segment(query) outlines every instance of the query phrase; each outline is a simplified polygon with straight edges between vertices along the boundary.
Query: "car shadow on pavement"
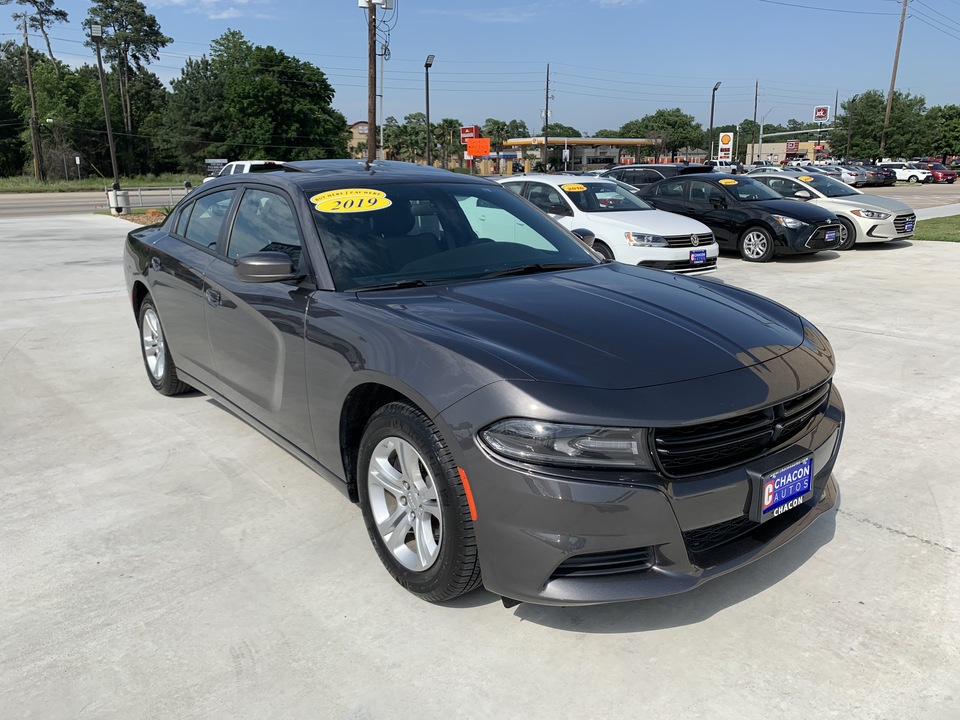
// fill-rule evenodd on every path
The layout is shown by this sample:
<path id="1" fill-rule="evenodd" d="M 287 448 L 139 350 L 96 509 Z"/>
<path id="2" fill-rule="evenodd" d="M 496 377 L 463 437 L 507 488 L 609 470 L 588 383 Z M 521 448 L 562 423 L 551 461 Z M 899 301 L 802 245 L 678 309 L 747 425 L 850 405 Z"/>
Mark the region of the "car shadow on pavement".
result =
<path id="1" fill-rule="evenodd" d="M 837 509 L 833 508 L 822 516 L 803 533 L 785 546 L 747 566 L 717 578 L 686 593 L 648 600 L 603 605 L 562 607 L 521 604 L 513 611 L 519 619 L 552 628 L 583 633 L 629 633 L 653 631 L 699 623 L 724 610 L 767 590 L 786 578 L 808 562 L 819 549 L 831 541 L 835 534 Z"/>
<path id="2" fill-rule="evenodd" d="M 905 240 L 899 241 L 892 241 L 876 243 L 872 243 L 856 244 L 853 249 L 859 252 L 882 252 L 903 249 L 913 247 L 914 243 Z"/>

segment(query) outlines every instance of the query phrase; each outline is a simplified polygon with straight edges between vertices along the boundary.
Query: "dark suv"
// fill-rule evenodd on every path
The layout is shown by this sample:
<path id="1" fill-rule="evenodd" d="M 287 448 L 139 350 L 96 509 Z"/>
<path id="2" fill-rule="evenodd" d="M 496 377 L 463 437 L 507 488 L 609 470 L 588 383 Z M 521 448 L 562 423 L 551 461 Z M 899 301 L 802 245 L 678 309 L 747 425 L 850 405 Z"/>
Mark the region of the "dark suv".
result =
<path id="1" fill-rule="evenodd" d="M 681 174 L 711 172 L 712 168 L 705 165 L 695 165 L 684 163 L 661 163 L 657 164 L 633 164 L 616 166 L 602 173 L 600 177 L 610 177 L 636 187 L 641 187 L 668 177 L 673 177 Z"/>

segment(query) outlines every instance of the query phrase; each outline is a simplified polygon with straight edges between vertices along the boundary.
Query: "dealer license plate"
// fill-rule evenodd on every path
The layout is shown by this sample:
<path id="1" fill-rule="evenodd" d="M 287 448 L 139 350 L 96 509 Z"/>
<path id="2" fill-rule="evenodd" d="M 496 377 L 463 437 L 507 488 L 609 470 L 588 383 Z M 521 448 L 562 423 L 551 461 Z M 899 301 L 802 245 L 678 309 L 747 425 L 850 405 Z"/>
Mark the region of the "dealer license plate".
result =
<path id="1" fill-rule="evenodd" d="M 835 240 L 837 235 L 836 231 L 827 231 L 825 235 L 826 242 L 827 241 L 833 241 Z"/>
<path id="2" fill-rule="evenodd" d="M 707 254 L 707 250 L 691 250 L 690 253 L 690 263 L 695 265 L 702 264 L 706 262 Z"/>
<path id="3" fill-rule="evenodd" d="M 914 229 L 914 223 L 909 221 L 905 223 L 905 231 L 908 232 L 912 232 Z"/>
<path id="4" fill-rule="evenodd" d="M 808 457 L 767 475 L 763 476 L 760 497 L 760 521 L 763 522 L 779 515 L 809 500 L 813 495 L 813 476 L 812 457 Z"/>

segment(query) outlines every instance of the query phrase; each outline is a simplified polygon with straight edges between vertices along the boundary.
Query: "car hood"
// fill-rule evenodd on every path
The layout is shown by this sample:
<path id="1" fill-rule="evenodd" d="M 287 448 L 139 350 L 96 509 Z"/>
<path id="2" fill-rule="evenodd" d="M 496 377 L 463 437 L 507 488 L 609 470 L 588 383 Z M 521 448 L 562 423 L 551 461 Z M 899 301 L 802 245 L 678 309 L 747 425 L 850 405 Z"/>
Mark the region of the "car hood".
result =
<path id="1" fill-rule="evenodd" d="M 835 203 L 838 209 L 854 209 L 858 208 L 873 209 L 877 209 L 895 213 L 912 213 L 913 211 L 911 207 L 901 201 L 894 199 L 865 193 L 854 195 L 846 196 L 835 198 L 821 198 L 825 201 L 829 200 L 830 203 Z"/>
<path id="2" fill-rule="evenodd" d="M 614 263 L 574 270 L 400 291 L 360 293 L 358 299 L 389 314 L 388 323 L 450 348 L 482 364 L 491 354 L 516 369 L 515 378 L 610 389 L 640 388 L 689 380 L 758 365 L 794 349 L 804 341 L 803 329 L 800 317 L 776 303 L 746 291 L 715 282 Z"/>
<path id="3" fill-rule="evenodd" d="M 793 217 L 807 223 L 819 222 L 833 218 L 833 214 L 825 209 L 790 199 L 775 199 L 745 202 L 747 206 L 773 213 Z"/>
<path id="4" fill-rule="evenodd" d="M 706 234 L 712 231 L 700 221 L 677 214 L 660 210 L 647 210 L 645 211 L 629 211 L 602 213 L 596 212 L 579 214 L 574 220 L 574 224 L 583 224 L 592 231 L 596 228 L 607 228 L 619 233 L 631 231 L 642 231 L 664 236 Z"/>

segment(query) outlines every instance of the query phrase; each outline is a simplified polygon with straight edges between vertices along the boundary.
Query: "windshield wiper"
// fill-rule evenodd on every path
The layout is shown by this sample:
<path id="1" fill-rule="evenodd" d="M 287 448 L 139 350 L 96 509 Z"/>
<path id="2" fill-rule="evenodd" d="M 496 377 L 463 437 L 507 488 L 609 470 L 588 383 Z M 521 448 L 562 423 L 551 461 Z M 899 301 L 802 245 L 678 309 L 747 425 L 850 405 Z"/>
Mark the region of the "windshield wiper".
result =
<path id="1" fill-rule="evenodd" d="M 407 279 L 394 282 L 360 287 L 352 289 L 356 292 L 391 289 L 397 289 L 417 287 L 426 287 L 432 285 L 426 281 L 418 278 L 416 279 Z"/>
<path id="2" fill-rule="evenodd" d="M 545 272 L 574 269 L 592 266 L 594 263 L 537 263 L 493 272 L 480 277 L 484 279 L 509 276 L 533 274 Z"/>

